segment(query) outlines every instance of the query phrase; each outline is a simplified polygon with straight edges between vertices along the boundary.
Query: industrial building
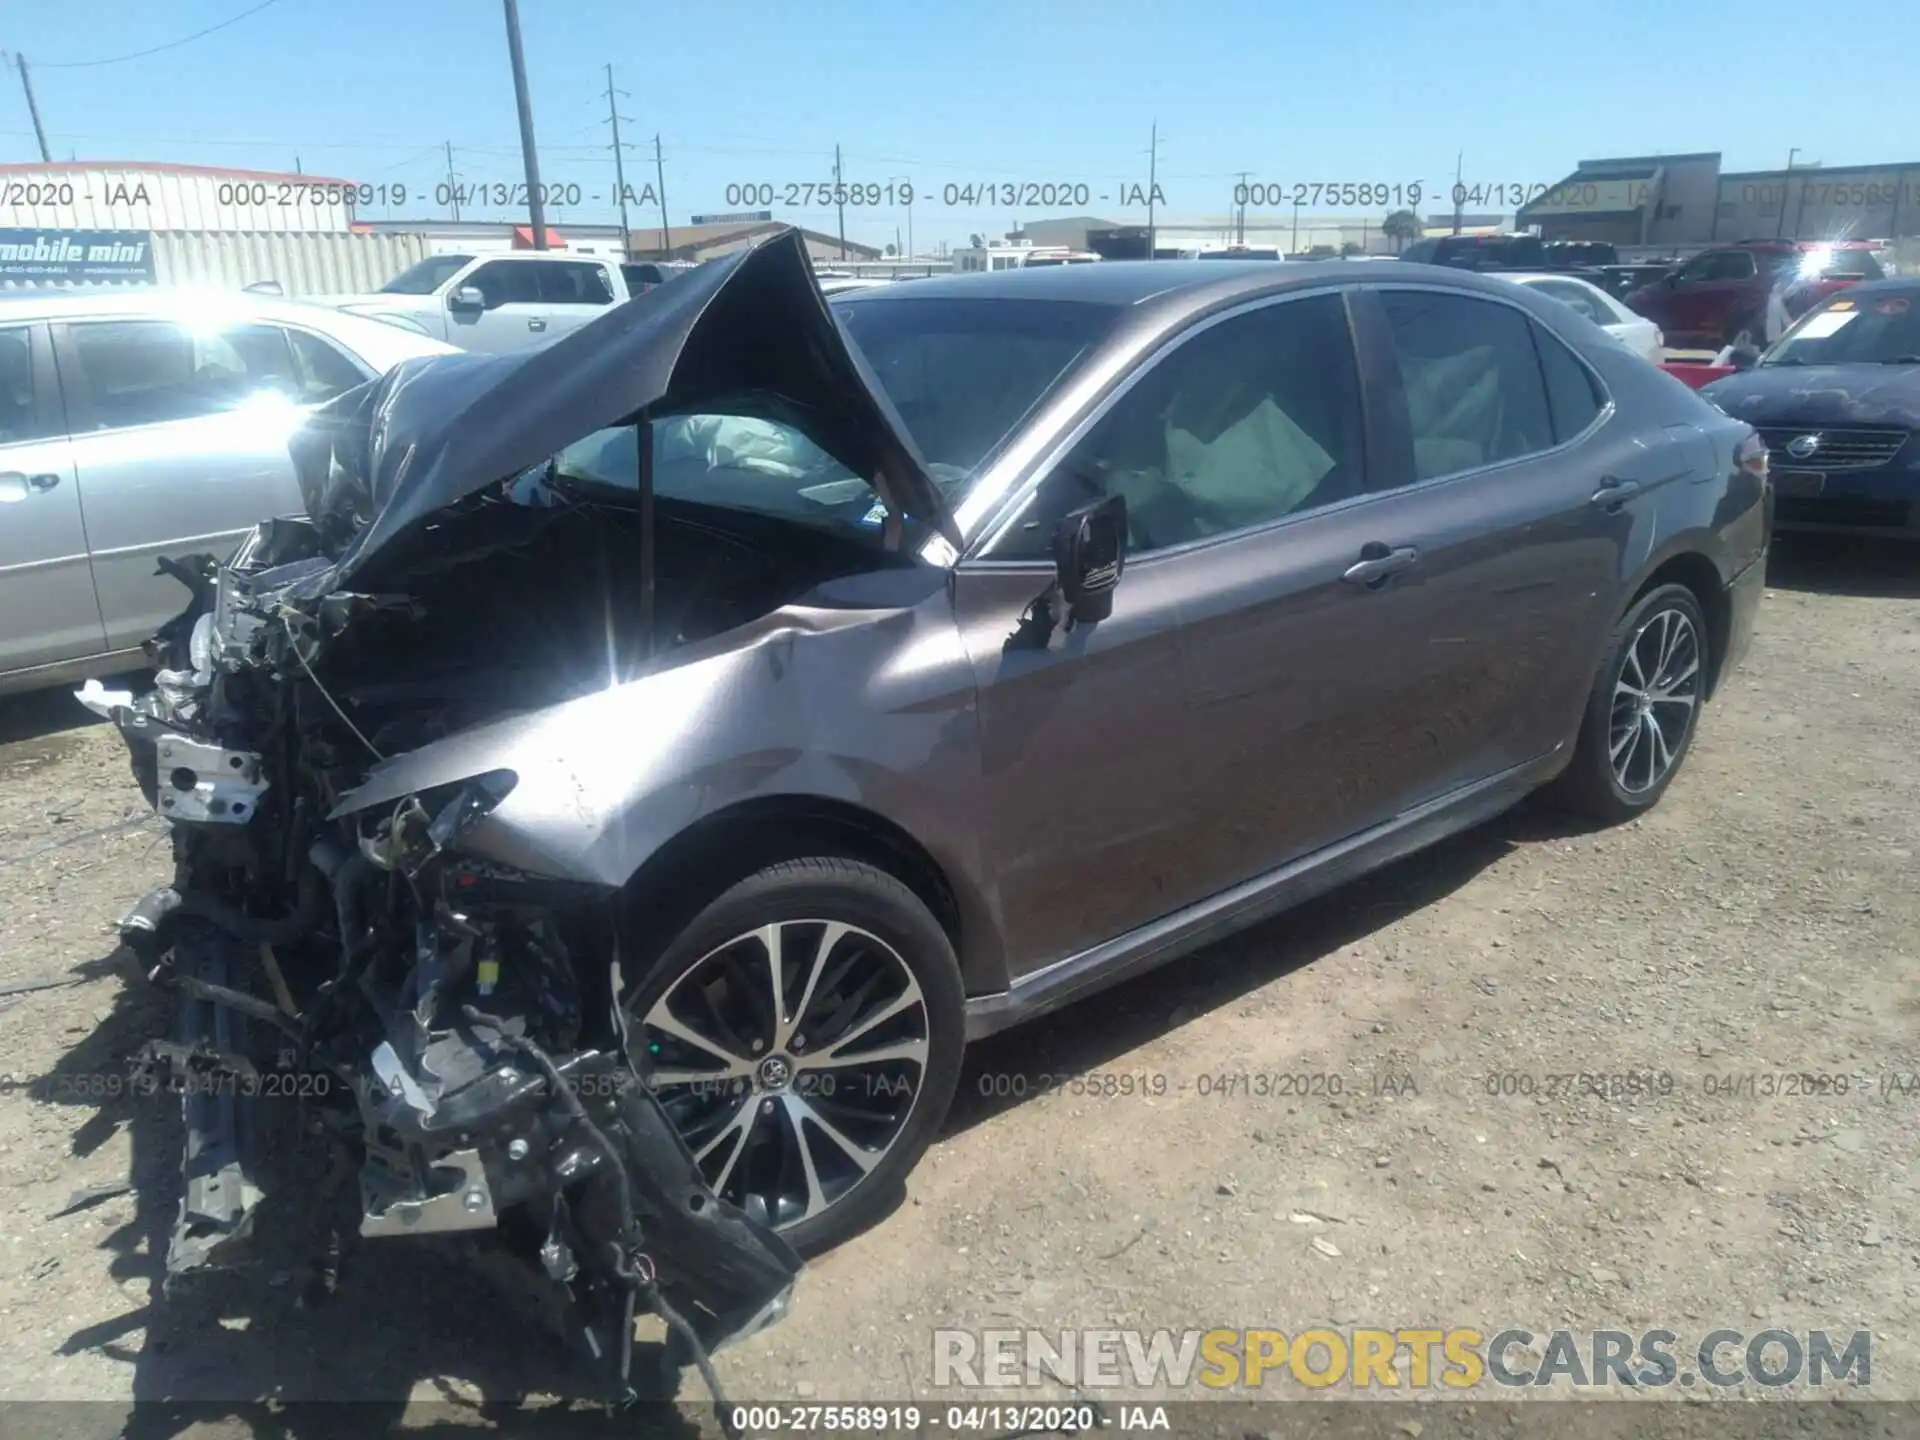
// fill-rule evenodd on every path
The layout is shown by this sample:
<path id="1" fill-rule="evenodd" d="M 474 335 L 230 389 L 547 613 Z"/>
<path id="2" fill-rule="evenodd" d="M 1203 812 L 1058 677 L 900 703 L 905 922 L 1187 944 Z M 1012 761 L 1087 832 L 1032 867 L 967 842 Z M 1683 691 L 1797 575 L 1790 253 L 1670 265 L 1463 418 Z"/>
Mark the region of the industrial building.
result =
<path id="1" fill-rule="evenodd" d="M 1194 217 L 1174 214 L 1156 218 L 1152 237 L 1156 256 L 1165 258 L 1197 250 L 1238 244 L 1255 249 L 1276 249 L 1287 255 L 1394 254 L 1401 246 L 1381 230 L 1386 211 L 1357 215 L 1235 213 Z M 1006 246 L 985 244 L 954 252 L 960 269 L 971 254 L 1023 245 L 1089 251 L 1110 259 L 1146 259 L 1148 227 L 1142 222 L 1120 222 L 1088 215 L 1027 221 L 1006 235 Z M 1419 218 L 1422 235 L 1491 233 L 1507 228 L 1506 216 L 1476 213 L 1459 215 L 1429 214 Z"/>
<path id="2" fill-rule="evenodd" d="M 1603 240 L 1620 246 L 1695 248 L 1727 241 L 1762 238 L 1812 240 L 1920 238 L 1920 162 L 1835 166 L 1804 164 L 1779 170 L 1722 172 L 1720 152 L 1579 160 L 1574 171 L 1518 208 L 1520 226 L 1538 226 L 1547 240 Z"/>

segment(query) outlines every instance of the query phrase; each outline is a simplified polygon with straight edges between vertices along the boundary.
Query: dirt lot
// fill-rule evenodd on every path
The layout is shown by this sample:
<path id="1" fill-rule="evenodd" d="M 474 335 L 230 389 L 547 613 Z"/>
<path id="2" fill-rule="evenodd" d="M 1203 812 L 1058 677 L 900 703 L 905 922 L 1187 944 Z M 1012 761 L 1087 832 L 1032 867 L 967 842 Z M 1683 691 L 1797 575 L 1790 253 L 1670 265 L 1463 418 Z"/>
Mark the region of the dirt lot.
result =
<path id="1" fill-rule="evenodd" d="M 1710 710 L 1686 771 L 1655 815 L 1620 830 L 1586 834 L 1531 806 L 1176 967 L 976 1049 L 947 1131 L 886 1223 L 810 1268 L 789 1321 L 719 1360 L 734 1397 L 895 1400 L 930 1395 L 933 1327 L 1480 1326 L 1604 1328 L 1872 1330 L 1874 1397 L 1920 1398 L 1920 1100 L 1896 1093 L 1919 1069 L 1920 555 L 1849 544 L 1800 544 L 1778 555 L 1753 654 Z M 172 1216 L 176 1134 L 164 1100 L 98 1102 L 80 1093 L 165 1022 L 165 1004 L 111 963 L 113 918 L 163 874 L 159 829 L 128 780 L 116 738 L 57 695 L 0 706 L 0 987 L 53 978 L 72 983 L 0 998 L 0 1063 L 19 1084 L 0 1081 L 0 1398 L 118 1401 L 91 1416 L 116 1426 L 129 1398 L 501 1397 L 574 1388 L 564 1357 L 527 1336 L 484 1286 L 441 1258 L 400 1244 L 349 1272 L 331 1304 L 305 1309 L 289 1276 L 270 1274 L 207 1309 L 171 1317 L 156 1304 L 156 1245 Z M 1845 1076 L 1847 1093 L 1718 1095 L 1708 1078 L 1749 1072 Z M 1651 1074 L 1665 1094 L 1546 1094 L 1566 1075 Z M 1088 1072 L 1134 1093 L 1075 1094 L 1048 1079 Z M 1307 1097 L 1274 1093 L 1281 1075 L 1326 1076 Z M 55 1216 L 93 1185 L 106 1197 Z"/>

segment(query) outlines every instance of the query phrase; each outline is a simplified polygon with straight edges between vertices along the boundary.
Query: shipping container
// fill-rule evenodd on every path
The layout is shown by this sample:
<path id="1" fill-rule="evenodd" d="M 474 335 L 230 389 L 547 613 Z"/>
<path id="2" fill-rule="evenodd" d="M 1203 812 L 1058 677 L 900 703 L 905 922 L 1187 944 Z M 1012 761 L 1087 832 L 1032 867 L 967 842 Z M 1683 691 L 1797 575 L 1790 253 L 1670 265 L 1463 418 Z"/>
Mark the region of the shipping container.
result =
<path id="1" fill-rule="evenodd" d="M 256 232 L 300 233 L 349 231 L 357 206 L 370 211 L 393 200 L 390 187 L 369 186 L 336 177 L 155 163 L 72 162 L 0 165 L 0 230 Z"/>
<path id="2" fill-rule="evenodd" d="M 304 234 L 165 231 L 151 234 L 153 283 L 168 285 L 199 285 L 233 290 L 273 281 L 285 296 L 362 293 L 376 289 L 429 252 L 423 235 L 401 232 Z M 0 295 L 9 289 L 42 288 L 99 289 L 112 282 L 0 278 Z"/>

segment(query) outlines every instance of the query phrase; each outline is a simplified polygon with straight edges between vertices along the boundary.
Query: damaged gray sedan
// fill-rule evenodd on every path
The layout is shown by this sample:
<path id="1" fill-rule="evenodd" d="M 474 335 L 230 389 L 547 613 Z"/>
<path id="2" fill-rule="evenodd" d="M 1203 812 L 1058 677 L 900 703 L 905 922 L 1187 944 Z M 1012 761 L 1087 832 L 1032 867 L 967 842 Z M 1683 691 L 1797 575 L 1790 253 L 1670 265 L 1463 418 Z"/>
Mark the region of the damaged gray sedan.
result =
<path id="1" fill-rule="evenodd" d="M 175 567 L 193 602 L 156 640 L 151 694 L 92 698 L 118 722 L 149 800 L 173 822 L 176 878 L 127 918 L 126 937 L 184 997 L 181 1030 L 146 1061 L 187 1093 L 188 1181 L 172 1266 L 219 1264 L 243 1242 L 258 1189 L 236 1096 L 292 1082 L 358 1174 L 353 1223 L 363 1237 L 497 1230 L 576 1300 L 587 1344 L 624 1391 L 635 1310 L 661 1310 L 691 1360 L 778 1313 L 804 1254 L 839 1241 L 883 1213 L 942 1122 L 967 1040 L 1051 1009 L 1495 813 L 1549 780 L 1609 820 L 1650 808 L 1680 768 L 1703 703 L 1750 636 L 1767 540 L 1765 453 L 1751 435 L 1554 303 L 1479 277 L 1397 266 L 1106 265 L 923 281 L 823 300 L 794 231 L 697 270 L 539 351 L 415 361 L 327 406 L 293 442 L 307 515 L 264 522 L 232 558 Z"/>

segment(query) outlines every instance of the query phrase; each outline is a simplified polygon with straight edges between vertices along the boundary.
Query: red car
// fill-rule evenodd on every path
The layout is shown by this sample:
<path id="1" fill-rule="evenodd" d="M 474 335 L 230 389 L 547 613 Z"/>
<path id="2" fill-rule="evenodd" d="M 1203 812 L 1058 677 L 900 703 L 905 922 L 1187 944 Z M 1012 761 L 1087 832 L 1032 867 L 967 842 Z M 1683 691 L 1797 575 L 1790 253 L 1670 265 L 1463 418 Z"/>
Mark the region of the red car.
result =
<path id="1" fill-rule="evenodd" d="M 1824 242 L 1757 239 L 1720 246 L 1695 255 L 1671 275 L 1626 294 L 1623 304 L 1657 323 L 1673 348 L 1721 348 L 1744 330 L 1764 344 L 1767 301 L 1785 266 L 1798 274 L 1783 297 L 1789 322 L 1851 282 L 1885 278 L 1869 241 Z"/>

